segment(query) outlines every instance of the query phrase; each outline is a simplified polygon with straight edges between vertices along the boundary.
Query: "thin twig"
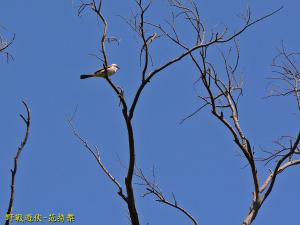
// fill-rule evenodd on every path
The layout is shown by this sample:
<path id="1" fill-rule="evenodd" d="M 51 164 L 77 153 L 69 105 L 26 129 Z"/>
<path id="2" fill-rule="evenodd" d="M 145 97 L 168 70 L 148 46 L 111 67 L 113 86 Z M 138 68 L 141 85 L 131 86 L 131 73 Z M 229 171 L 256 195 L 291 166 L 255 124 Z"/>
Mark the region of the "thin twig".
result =
<path id="1" fill-rule="evenodd" d="M 124 195 L 122 187 L 120 183 L 109 171 L 104 164 L 101 158 L 100 153 L 96 146 L 91 147 L 86 139 L 83 138 L 76 129 L 73 123 L 73 115 L 71 118 L 67 119 L 69 125 L 74 135 L 83 145 L 92 155 L 97 162 L 99 166 L 100 166 L 102 170 L 112 182 L 116 185 L 118 189 L 118 193 L 125 202 L 127 202 L 127 197 Z"/>
<path id="2" fill-rule="evenodd" d="M 166 199 L 155 180 L 154 170 L 154 168 L 152 172 L 153 174 L 153 181 L 151 181 L 146 177 L 141 169 L 137 169 L 139 170 L 136 172 L 137 177 L 139 177 L 142 183 L 140 184 L 146 187 L 147 192 L 143 194 L 143 198 L 144 197 L 150 194 L 151 194 L 157 197 L 156 201 L 169 206 L 178 210 L 188 217 L 188 218 L 194 225 L 198 225 L 198 223 L 194 217 L 185 209 L 179 205 L 176 199 L 176 197 L 174 193 L 172 193 L 173 201 L 173 202 Z"/>

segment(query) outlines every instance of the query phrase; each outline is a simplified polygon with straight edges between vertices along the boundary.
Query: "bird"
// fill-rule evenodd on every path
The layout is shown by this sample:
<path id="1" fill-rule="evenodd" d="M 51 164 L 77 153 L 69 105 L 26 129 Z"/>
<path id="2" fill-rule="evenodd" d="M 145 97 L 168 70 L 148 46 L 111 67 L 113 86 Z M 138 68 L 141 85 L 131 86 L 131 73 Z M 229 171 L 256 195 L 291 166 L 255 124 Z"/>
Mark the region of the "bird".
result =
<path id="1" fill-rule="evenodd" d="M 119 69 L 120 69 L 118 65 L 116 64 L 111 64 L 111 65 L 107 67 L 106 71 L 105 72 L 105 70 L 106 69 L 102 68 L 94 73 L 92 74 L 82 74 L 80 77 L 80 79 L 84 79 L 94 77 L 99 77 L 104 78 L 107 70 L 107 75 L 110 76 L 111 76 L 117 72 L 118 70 Z"/>

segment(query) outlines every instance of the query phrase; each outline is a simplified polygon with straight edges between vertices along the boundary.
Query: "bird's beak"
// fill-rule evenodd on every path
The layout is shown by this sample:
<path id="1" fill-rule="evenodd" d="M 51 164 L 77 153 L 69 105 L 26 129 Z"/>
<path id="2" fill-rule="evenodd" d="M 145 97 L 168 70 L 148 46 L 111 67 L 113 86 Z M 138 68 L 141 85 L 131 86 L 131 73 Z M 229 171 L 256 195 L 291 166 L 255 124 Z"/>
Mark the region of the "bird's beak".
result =
<path id="1" fill-rule="evenodd" d="M 119 69 L 121 68 L 119 66 L 115 66 Z"/>

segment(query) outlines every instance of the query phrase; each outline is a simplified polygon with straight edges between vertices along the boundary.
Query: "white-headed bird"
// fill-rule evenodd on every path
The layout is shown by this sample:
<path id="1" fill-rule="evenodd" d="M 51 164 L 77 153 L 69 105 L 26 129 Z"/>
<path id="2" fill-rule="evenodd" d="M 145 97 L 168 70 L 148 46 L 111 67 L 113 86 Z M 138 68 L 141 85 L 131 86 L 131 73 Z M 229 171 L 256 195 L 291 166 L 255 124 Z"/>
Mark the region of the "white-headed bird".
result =
<path id="1" fill-rule="evenodd" d="M 106 73 L 104 68 L 101 69 L 92 74 L 84 74 L 80 76 L 80 79 L 84 79 L 94 77 L 99 77 L 103 78 L 105 77 L 105 73 Z M 119 68 L 117 64 L 111 64 L 111 65 L 107 67 L 106 72 L 107 70 L 107 75 L 110 76 L 111 76 L 116 73 Z"/>

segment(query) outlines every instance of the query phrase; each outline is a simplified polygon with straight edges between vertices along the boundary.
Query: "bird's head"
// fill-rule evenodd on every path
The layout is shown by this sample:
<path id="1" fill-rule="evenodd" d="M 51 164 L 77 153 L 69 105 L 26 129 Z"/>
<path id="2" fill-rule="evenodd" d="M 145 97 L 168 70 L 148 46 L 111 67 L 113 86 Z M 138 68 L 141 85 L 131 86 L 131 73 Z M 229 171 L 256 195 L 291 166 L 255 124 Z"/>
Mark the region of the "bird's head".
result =
<path id="1" fill-rule="evenodd" d="M 111 64 L 111 67 L 118 69 L 120 69 L 120 67 L 116 64 Z"/>

